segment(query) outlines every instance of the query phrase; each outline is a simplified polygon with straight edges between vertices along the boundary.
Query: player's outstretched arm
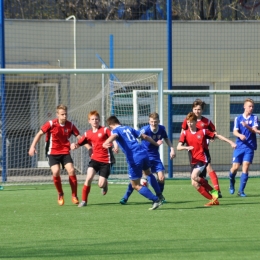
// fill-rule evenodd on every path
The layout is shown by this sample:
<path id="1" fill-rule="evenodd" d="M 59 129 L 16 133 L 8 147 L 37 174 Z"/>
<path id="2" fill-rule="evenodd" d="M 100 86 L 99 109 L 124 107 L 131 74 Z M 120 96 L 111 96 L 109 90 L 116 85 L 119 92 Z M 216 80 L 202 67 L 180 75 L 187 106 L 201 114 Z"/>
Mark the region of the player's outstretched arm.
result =
<path id="1" fill-rule="evenodd" d="M 112 142 L 116 140 L 117 136 L 116 134 L 113 134 L 103 143 L 103 147 L 106 148 L 110 148 L 112 146 Z"/>
<path id="2" fill-rule="evenodd" d="M 170 149 L 170 159 L 172 159 L 176 157 L 175 151 L 173 146 L 169 138 L 166 138 L 164 139 L 166 143 Z"/>
<path id="3" fill-rule="evenodd" d="M 147 141 L 156 146 L 160 146 L 163 142 L 162 140 L 158 140 L 156 143 L 150 136 L 143 134 L 142 133 L 140 137 L 142 138 L 142 139 Z"/>
<path id="4" fill-rule="evenodd" d="M 119 148 L 117 142 L 115 141 L 113 141 L 113 152 L 117 154 L 119 152 Z"/>
<path id="5" fill-rule="evenodd" d="M 236 148 L 236 144 L 232 141 L 225 137 L 221 135 L 218 134 L 214 136 L 217 137 L 217 138 L 230 144 L 232 148 Z"/>
<path id="6" fill-rule="evenodd" d="M 34 138 L 33 142 L 32 143 L 28 152 L 28 153 L 30 156 L 34 156 L 35 153 L 37 153 L 36 146 L 40 139 L 44 134 L 42 130 L 40 130 L 36 135 Z"/>
<path id="7" fill-rule="evenodd" d="M 184 143 L 180 142 L 179 142 L 177 146 L 177 150 L 179 151 L 186 150 L 190 151 L 191 150 L 195 147 L 191 146 L 184 146 Z"/>
<path id="8" fill-rule="evenodd" d="M 239 138 L 243 141 L 244 140 L 246 140 L 246 136 L 239 133 L 237 129 L 234 129 L 233 131 L 233 135 Z"/>

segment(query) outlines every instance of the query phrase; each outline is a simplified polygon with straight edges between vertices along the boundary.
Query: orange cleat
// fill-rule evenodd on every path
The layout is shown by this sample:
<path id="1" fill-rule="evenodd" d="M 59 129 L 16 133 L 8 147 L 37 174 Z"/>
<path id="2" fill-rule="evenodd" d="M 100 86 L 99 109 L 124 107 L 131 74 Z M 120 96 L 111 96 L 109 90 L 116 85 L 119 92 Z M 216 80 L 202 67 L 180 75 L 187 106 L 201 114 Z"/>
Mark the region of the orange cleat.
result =
<path id="1" fill-rule="evenodd" d="M 218 199 L 213 199 L 211 200 L 206 204 L 203 206 L 214 206 L 219 205 L 219 203 Z"/>
<path id="2" fill-rule="evenodd" d="M 79 203 L 79 202 L 78 198 L 73 196 L 72 199 L 72 203 L 78 205 Z"/>
<path id="3" fill-rule="evenodd" d="M 61 206 L 65 205 L 64 204 L 64 194 L 59 194 L 58 197 L 58 204 Z"/>

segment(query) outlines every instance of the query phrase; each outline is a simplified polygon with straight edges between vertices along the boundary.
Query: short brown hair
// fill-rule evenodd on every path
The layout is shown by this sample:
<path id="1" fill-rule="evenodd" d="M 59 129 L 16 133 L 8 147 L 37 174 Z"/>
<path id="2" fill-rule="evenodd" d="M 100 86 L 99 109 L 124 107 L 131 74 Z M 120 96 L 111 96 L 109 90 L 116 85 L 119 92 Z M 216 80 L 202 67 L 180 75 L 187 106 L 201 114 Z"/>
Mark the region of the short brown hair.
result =
<path id="1" fill-rule="evenodd" d="M 197 115 L 196 117 L 195 113 L 191 112 L 187 114 L 189 115 L 186 116 L 186 120 L 189 121 L 197 121 Z"/>
<path id="2" fill-rule="evenodd" d="M 251 102 L 253 105 L 254 103 L 253 99 L 249 98 L 247 98 L 244 100 L 244 104 L 247 102 Z"/>
<path id="3" fill-rule="evenodd" d="M 159 119 L 159 114 L 156 112 L 151 113 L 149 114 L 149 118 L 156 119 L 160 120 Z"/>
<path id="4" fill-rule="evenodd" d="M 200 99 L 197 99 L 193 102 L 192 107 L 193 108 L 197 106 L 200 106 L 203 111 L 206 104 L 205 102 Z"/>
<path id="5" fill-rule="evenodd" d="M 95 110 L 91 111 L 90 111 L 88 115 L 88 119 L 90 119 L 90 117 L 94 115 L 95 116 L 97 116 L 100 120 L 100 116 L 99 113 Z"/>
<path id="6" fill-rule="evenodd" d="M 59 104 L 56 108 L 57 113 L 59 109 L 60 110 L 64 110 L 67 111 L 67 106 L 63 105 L 64 104 Z"/>
<path id="7" fill-rule="evenodd" d="M 109 119 L 108 117 L 106 121 L 108 125 L 115 125 L 117 124 L 121 125 L 121 124 L 117 117 L 113 115 L 114 116 L 110 116 Z"/>

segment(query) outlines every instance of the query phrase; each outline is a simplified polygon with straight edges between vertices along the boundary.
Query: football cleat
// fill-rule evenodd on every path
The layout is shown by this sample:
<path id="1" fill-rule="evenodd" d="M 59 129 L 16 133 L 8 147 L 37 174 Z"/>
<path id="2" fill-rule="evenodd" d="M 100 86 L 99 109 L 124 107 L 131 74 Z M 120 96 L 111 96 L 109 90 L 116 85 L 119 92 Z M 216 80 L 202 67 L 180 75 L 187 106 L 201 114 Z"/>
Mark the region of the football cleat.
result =
<path id="1" fill-rule="evenodd" d="M 77 205 L 78 203 L 79 205 L 79 201 L 77 197 L 73 196 L 72 197 L 72 203 Z"/>
<path id="2" fill-rule="evenodd" d="M 219 201 L 217 199 L 213 199 L 211 200 L 206 204 L 203 206 L 214 206 L 219 205 Z"/>
<path id="3" fill-rule="evenodd" d="M 235 191 L 234 187 L 230 187 L 229 190 L 231 195 L 233 195 Z"/>
<path id="4" fill-rule="evenodd" d="M 64 194 L 62 193 L 58 195 L 58 204 L 61 206 L 65 205 L 64 204 Z"/>
<path id="5" fill-rule="evenodd" d="M 78 207 L 83 207 L 87 206 L 87 203 L 85 201 L 81 201 L 78 205 Z"/>
<path id="6" fill-rule="evenodd" d="M 246 194 L 243 192 L 238 192 L 238 194 L 237 195 L 241 197 L 246 197 Z"/>
<path id="7" fill-rule="evenodd" d="M 164 198 L 163 194 L 159 194 L 161 195 L 157 195 L 158 197 L 161 201 L 165 201 L 165 196 Z"/>
<path id="8" fill-rule="evenodd" d="M 218 191 L 218 198 L 222 198 L 223 197 L 221 191 Z"/>
<path id="9" fill-rule="evenodd" d="M 120 201 L 120 204 L 125 205 L 127 202 L 128 201 L 124 198 L 123 197 Z"/>
<path id="10" fill-rule="evenodd" d="M 162 205 L 162 201 L 159 199 L 155 201 L 154 201 L 151 208 L 148 209 L 150 210 L 154 210 L 161 206 Z"/>

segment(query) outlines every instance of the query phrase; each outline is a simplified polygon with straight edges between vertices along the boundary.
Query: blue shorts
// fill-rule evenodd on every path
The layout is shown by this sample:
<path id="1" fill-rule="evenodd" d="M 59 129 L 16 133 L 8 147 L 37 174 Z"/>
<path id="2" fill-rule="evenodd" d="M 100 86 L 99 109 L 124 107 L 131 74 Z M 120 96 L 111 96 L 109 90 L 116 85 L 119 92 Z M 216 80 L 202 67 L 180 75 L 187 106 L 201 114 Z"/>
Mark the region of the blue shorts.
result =
<path id="1" fill-rule="evenodd" d="M 151 172 L 154 173 L 163 172 L 165 169 L 160 159 L 158 159 L 154 158 L 150 159 L 151 168 Z"/>
<path id="2" fill-rule="evenodd" d="M 247 148 L 245 149 L 235 149 L 233 153 L 233 156 L 232 163 L 237 163 L 241 164 L 245 161 L 251 163 L 253 162 L 254 154 L 254 150 Z"/>
<path id="3" fill-rule="evenodd" d="M 128 164 L 128 176 L 130 180 L 136 180 L 141 178 L 142 176 L 142 170 L 146 170 L 150 168 L 150 164 L 149 159 L 150 158 L 147 157 L 143 158 L 139 161 L 134 162 L 136 163 Z"/>

